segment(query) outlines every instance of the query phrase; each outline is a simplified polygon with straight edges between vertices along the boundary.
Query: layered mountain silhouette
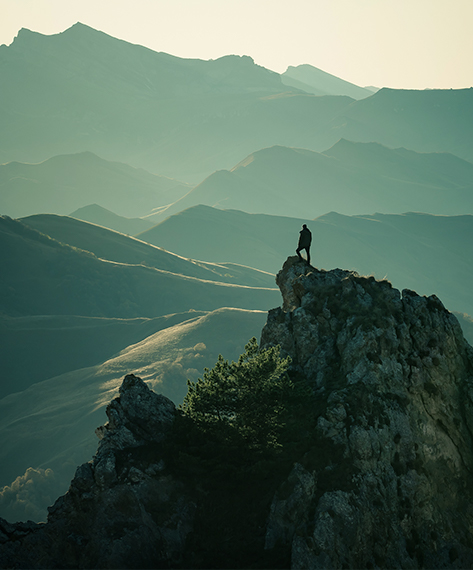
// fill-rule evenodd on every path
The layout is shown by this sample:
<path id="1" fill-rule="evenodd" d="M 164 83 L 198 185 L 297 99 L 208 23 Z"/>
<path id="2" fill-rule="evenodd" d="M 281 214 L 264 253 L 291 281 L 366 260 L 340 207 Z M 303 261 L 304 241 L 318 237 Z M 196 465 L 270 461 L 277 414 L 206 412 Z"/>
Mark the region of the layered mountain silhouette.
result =
<path id="1" fill-rule="evenodd" d="M 60 34 L 46 36 L 23 29 L 11 45 L 0 47 L 3 89 L 0 98 L 0 115 L 3 127 L 0 162 L 40 162 L 55 155 L 91 151 L 108 160 L 116 160 L 147 169 L 153 173 L 196 183 L 216 170 L 228 169 L 256 150 L 274 145 L 297 147 L 318 151 L 329 148 L 342 137 L 356 141 L 372 142 L 426 152 L 447 151 L 469 160 L 473 159 L 473 136 L 470 128 L 473 90 L 456 90 L 415 92 L 383 89 L 360 102 L 344 96 L 317 96 L 284 85 L 279 75 L 254 64 L 250 57 L 227 56 L 214 61 L 181 59 L 121 41 L 80 23 Z"/>
<path id="2" fill-rule="evenodd" d="M 49 314 L 131 318 L 136 317 L 153 317 L 191 309 L 202 310 L 211 310 L 224 306 L 259 309 L 265 304 L 268 309 L 278 294 L 274 289 L 244 286 L 232 283 L 223 283 L 201 279 L 193 276 L 141 264 L 116 262 L 99 258 L 92 253 L 60 242 L 19 222 L 3 217 L 0 221 L 0 234 L 3 272 L 2 285 L 4 293 L 0 302 L 0 310 L 5 314 L 13 316 L 40 315 Z"/>
<path id="3" fill-rule="evenodd" d="M 18 217 L 39 213 L 68 214 L 79 208 L 95 203 L 122 216 L 137 217 L 147 214 L 154 209 L 168 205 L 187 193 L 191 187 L 178 181 L 151 174 L 142 169 L 136 169 L 124 164 L 103 160 L 89 151 L 77 154 L 57 156 L 38 164 L 28 164 L 15 162 L 0 165 L 0 210 L 5 216 Z"/>
<path id="4" fill-rule="evenodd" d="M 315 267 L 327 269 L 346 267 L 365 275 L 373 274 L 378 278 L 387 277 L 395 285 L 414 289 L 420 293 L 441 295 L 447 307 L 451 310 L 473 314 L 473 306 L 469 292 L 469 283 L 472 278 L 473 257 L 470 245 L 473 239 L 473 216 L 438 216 L 418 213 L 347 216 L 332 212 L 314 219 L 251 214 L 238 211 L 218 209 L 200 205 L 186 210 L 169 218 L 139 236 L 143 240 L 156 243 L 181 255 L 192 257 L 199 253 L 201 258 L 214 261 L 228 259 L 236 263 L 246 261 L 248 265 L 276 273 L 281 256 L 294 254 L 302 224 L 306 223 L 314 235 L 311 253 L 312 263 Z"/>
<path id="5" fill-rule="evenodd" d="M 77 220 L 67 216 L 60 216 L 48 214 L 27 217 L 19 220 L 24 224 L 60 242 L 93 254 L 99 259 L 130 265 L 150 267 L 177 275 L 181 275 L 208 281 L 215 281 L 255 287 L 273 287 L 275 275 L 243 265 L 239 266 L 233 263 L 207 263 L 181 257 L 146 242 L 97 225 Z"/>
<path id="6" fill-rule="evenodd" d="M 390 213 L 402 213 L 408 211 L 421 211 L 434 214 L 450 214 L 473 213 L 473 164 L 448 153 L 419 153 L 402 149 L 390 149 L 377 143 L 355 143 L 342 140 L 321 154 L 310 150 L 276 146 L 255 152 L 230 170 L 217 171 L 175 203 L 153 217 L 156 220 L 198 204 L 249 212 L 298 217 L 315 217 L 333 210 L 348 215 L 379 212 Z"/>
<path id="7" fill-rule="evenodd" d="M 284 84 L 293 87 L 321 96 L 328 95 L 342 95 L 358 100 L 371 96 L 373 94 L 373 90 L 361 87 L 341 79 L 320 69 L 308 64 L 294 66 L 289 66 L 286 71 L 281 77 Z"/>
<path id="8" fill-rule="evenodd" d="M 241 293 L 249 302 L 253 294 L 270 304 L 274 295 L 274 275 L 232 263 L 220 264 L 191 261 L 141 241 L 95 225 L 56 215 L 38 215 L 24 219 L 22 223 L 4 218 L 0 219 L 3 276 L 2 281 L 2 313 L 0 336 L 5 350 L 3 364 L 7 373 L 0 387 L 0 396 L 24 389 L 31 384 L 77 367 L 95 364 L 101 357 L 110 355 L 170 324 L 159 316 L 173 313 L 187 315 L 187 311 L 200 309 L 210 302 L 209 309 L 225 306 L 238 306 Z M 110 281 L 114 273 L 117 277 L 115 284 Z M 248 308 L 259 308 L 259 301 Z M 26 351 L 28 358 L 21 358 Z"/>

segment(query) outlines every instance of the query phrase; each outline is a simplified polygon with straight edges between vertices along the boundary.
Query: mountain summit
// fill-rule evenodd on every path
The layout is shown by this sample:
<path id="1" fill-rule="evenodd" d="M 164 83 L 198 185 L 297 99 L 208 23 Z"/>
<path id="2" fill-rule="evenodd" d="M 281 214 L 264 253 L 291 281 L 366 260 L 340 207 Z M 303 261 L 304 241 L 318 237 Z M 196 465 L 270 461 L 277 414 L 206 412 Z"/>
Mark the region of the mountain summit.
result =
<path id="1" fill-rule="evenodd" d="M 126 375 L 118 397 L 107 407 L 108 423 L 96 431 L 100 441 L 94 460 L 79 467 L 68 492 L 51 507 L 48 524 L 0 522 L 0 566 L 5 567 L 115 567 L 126 568 L 161 567 L 306 568 L 465 568 L 473 565 L 473 542 L 470 530 L 473 524 L 473 350 L 464 339 L 457 321 L 436 296 L 420 297 L 414 291 L 393 289 L 390 283 L 343 270 L 319 271 L 291 256 L 276 277 L 283 296 L 282 307 L 271 310 L 262 333 L 261 347 L 279 346 L 293 360 L 288 373 L 295 389 L 286 404 L 288 417 L 280 448 L 257 452 L 233 441 L 231 449 L 199 437 L 190 423 L 180 432 L 173 402 L 151 391 L 139 377 Z"/>

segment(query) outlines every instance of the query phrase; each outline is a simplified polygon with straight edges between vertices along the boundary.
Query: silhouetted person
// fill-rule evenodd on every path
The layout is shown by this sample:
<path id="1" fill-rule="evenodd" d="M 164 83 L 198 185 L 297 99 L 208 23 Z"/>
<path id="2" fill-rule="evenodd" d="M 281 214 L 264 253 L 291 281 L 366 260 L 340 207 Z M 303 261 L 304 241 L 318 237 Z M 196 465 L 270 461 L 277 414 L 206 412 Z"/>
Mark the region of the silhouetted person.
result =
<path id="1" fill-rule="evenodd" d="M 312 239 L 312 235 L 310 231 L 305 224 L 303 224 L 299 239 L 298 246 L 296 252 L 300 259 L 303 260 L 303 258 L 300 253 L 301 250 L 305 249 L 307 254 L 307 261 L 310 266 L 310 247 Z"/>

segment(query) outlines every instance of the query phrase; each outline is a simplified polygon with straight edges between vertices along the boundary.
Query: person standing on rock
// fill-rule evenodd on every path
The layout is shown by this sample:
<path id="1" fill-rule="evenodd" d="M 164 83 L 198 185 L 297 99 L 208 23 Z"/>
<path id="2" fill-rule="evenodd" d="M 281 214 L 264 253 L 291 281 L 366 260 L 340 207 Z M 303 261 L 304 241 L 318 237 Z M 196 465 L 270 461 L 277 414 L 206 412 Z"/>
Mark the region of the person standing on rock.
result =
<path id="1" fill-rule="evenodd" d="M 312 239 L 312 235 L 310 231 L 305 224 L 303 224 L 299 239 L 298 246 L 296 252 L 300 259 L 303 260 L 303 258 L 300 253 L 301 250 L 305 249 L 307 254 L 307 261 L 310 266 L 310 247 Z"/>

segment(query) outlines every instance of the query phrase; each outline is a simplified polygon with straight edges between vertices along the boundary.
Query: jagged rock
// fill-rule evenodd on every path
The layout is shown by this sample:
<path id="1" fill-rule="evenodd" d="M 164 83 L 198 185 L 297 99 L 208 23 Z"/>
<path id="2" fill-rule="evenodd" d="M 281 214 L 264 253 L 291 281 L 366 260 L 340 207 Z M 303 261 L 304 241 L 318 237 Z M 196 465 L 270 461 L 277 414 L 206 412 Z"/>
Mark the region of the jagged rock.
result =
<path id="1" fill-rule="evenodd" d="M 458 322 L 436 297 L 421 297 L 406 289 L 401 294 L 387 282 L 359 276 L 353 272 L 337 270 L 326 273 L 290 257 L 277 277 L 284 299 L 283 307 L 270 311 L 262 336 L 262 346 L 281 345 L 285 354 L 292 356 L 292 370 L 310 381 L 321 407 L 316 427 L 317 443 L 324 454 L 315 473 L 317 484 L 313 498 L 303 512 L 313 511 L 310 520 L 296 530 L 292 544 L 292 568 L 418 568 L 471 567 L 473 563 L 473 437 L 473 350 L 464 339 Z M 273 508 L 268 520 L 268 533 L 275 525 Z"/>
<path id="2" fill-rule="evenodd" d="M 97 452 L 92 461 L 78 467 L 68 493 L 57 500 L 49 510 L 48 524 L 42 525 L 20 523 L 15 526 L 0 520 L 0 540 L 5 543 L 0 553 L 0 568 L 62 568 L 67 567 L 102 568 L 126 568 L 159 566 L 168 567 L 180 564 L 187 534 L 191 531 L 195 507 L 194 503 L 186 497 L 184 486 L 166 473 L 159 448 L 172 424 L 175 412 L 174 404 L 166 398 L 151 391 L 142 380 L 132 375 L 127 375 L 122 384 L 119 397 L 113 400 L 107 408 L 108 423 L 97 430 L 100 440 Z M 18 540 L 19 532 L 23 531 L 23 540 Z"/>

